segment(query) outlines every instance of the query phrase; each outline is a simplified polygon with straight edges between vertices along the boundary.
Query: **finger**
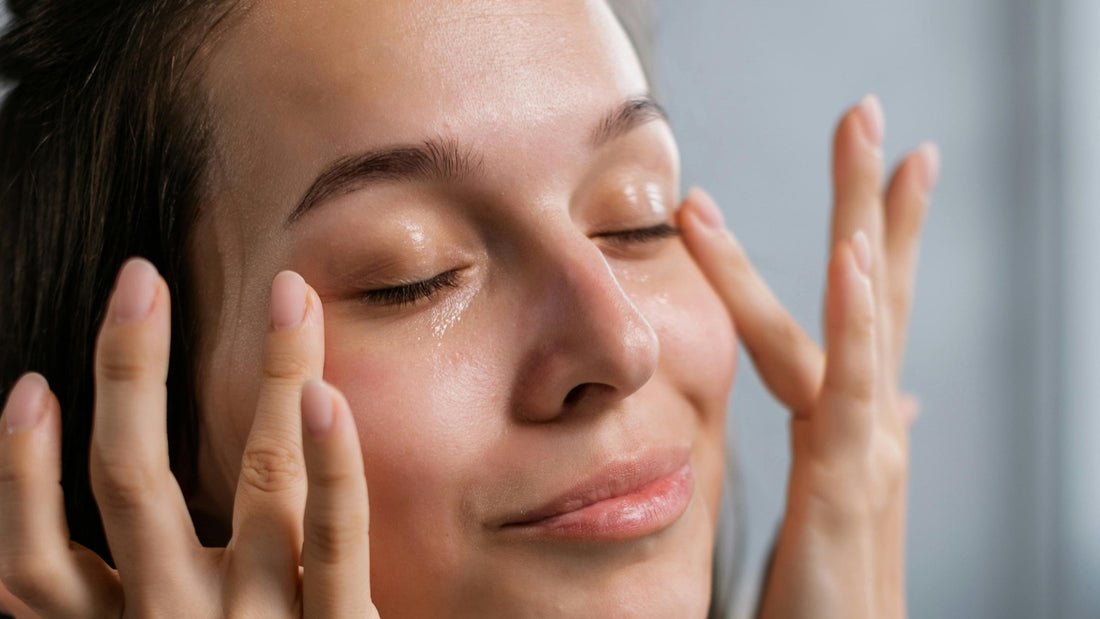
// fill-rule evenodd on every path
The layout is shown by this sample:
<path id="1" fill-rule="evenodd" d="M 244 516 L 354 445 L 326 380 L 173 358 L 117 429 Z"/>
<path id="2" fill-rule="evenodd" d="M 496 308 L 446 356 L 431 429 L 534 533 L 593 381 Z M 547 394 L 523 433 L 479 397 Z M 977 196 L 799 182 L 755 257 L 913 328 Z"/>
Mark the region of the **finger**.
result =
<path id="1" fill-rule="evenodd" d="M 60 447 L 60 414 L 58 402 L 42 376 L 31 373 L 23 376 L 12 389 L 0 421 L 0 573 L 0 579 L 21 604 L 44 616 L 83 617 L 118 616 L 121 609 L 121 593 L 117 579 L 107 565 L 83 548 L 83 557 L 71 551 L 61 486 Z"/>
<path id="2" fill-rule="evenodd" d="M 924 222 L 930 193 L 938 180 L 940 165 L 939 149 L 933 143 L 924 143 L 899 165 L 890 183 L 886 196 L 885 221 L 885 256 L 888 282 L 887 291 L 890 312 L 892 317 L 892 349 L 894 368 L 900 368 L 905 347 L 914 288 L 921 230 Z"/>
<path id="3" fill-rule="evenodd" d="M 853 239 L 838 246 L 830 262 L 826 306 L 826 367 L 822 397 L 828 412 L 825 422 L 828 435 L 825 446 L 840 453 L 863 454 L 869 438 L 873 421 L 872 410 L 876 392 L 875 305 L 869 272 L 872 264 L 871 252 L 864 234 L 858 231 Z"/>
<path id="4" fill-rule="evenodd" d="M 752 266 L 739 243 L 724 226 L 720 210 L 711 198 L 700 189 L 692 189 L 681 211 L 681 225 L 685 242 L 702 270 L 726 306 L 745 345 L 762 379 L 774 395 L 798 416 L 808 413 L 815 402 L 821 385 L 824 365 L 823 354 L 776 298 Z"/>
<path id="5" fill-rule="evenodd" d="M 849 110 L 840 121 L 834 137 L 833 162 L 834 205 L 832 224 L 832 248 L 851 239 L 857 231 L 863 231 L 867 236 L 872 251 L 878 255 L 882 246 L 883 215 L 881 206 L 882 178 L 882 148 L 885 126 L 881 104 L 875 95 L 868 95 L 855 107 Z M 873 273 L 872 280 L 878 282 L 877 273 Z"/>
<path id="6" fill-rule="evenodd" d="M 919 417 L 921 408 L 919 400 L 915 396 L 908 394 L 904 394 L 899 397 L 898 409 L 899 411 L 899 417 L 906 429 L 910 428 L 916 421 Z"/>
<path id="7" fill-rule="evenodd" d="M 305 617 L 359 617 L 376 616 L 371 600 L 369 582 L 369 510 L 363 458 L 353 420 L 344 397 L 322 381 L 312 380 L 304 387 L 301 400 L 304 451 L 309 485 L 305 512 L 303 558 L 304 573 L 303 594 Z"/>
<path id="8" fill-rule="evenodd" d="M 142 259 L 131 259 L 121 268 L 97 342 L 95 362 L 95 410 L 89 464 L 93 492 L 102 517 L 106 536 L 127 596 L 128 610 L 135 607 L 143 612 L 158 612 L 149 594 L 180 587 L 194 565 L 193 558 L 200 548 L 182 493 L 170 469 L 166 425 L 166 380 L 168 369 L 170 337 L 170 301 L 168 289 L 152 264 Z"/>
<path id="9" fill-rule="evenodd" d="M 247 580 L 250 598 L 273 599 L 277 596 L 290 596 L 286 601 L 292 602 L 297 588 L 297 571 L 302 543 L 302 518 L 306 495 L 306 474 L 302 452 L 300 403 L 302 386 L 308 379 L 321 377 L 324 355 L 323 315 L 319 298 L 297 273 L 285 271 L 274 278 L 271 293 L 270 323 L 264 346 L 263 373 L 256 413 L 243 455 L 235 502 L 233 528 L 235 564 Z"/>

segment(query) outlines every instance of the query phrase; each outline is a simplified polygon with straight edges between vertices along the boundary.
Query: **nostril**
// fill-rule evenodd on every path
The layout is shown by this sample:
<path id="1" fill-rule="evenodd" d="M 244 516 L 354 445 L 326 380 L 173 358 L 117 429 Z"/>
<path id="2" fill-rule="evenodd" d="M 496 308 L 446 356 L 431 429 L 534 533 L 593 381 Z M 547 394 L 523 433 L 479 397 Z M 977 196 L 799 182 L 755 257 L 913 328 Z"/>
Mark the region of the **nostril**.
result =
<path id="1" fill-rule="evenodd" d="M 590 383 L 585 383 L 575 387 L 569 391 L 564 400 L 564 404 L 568 406 L 573 404 L 580 399 L 586 388 L 590 386 Z"/>

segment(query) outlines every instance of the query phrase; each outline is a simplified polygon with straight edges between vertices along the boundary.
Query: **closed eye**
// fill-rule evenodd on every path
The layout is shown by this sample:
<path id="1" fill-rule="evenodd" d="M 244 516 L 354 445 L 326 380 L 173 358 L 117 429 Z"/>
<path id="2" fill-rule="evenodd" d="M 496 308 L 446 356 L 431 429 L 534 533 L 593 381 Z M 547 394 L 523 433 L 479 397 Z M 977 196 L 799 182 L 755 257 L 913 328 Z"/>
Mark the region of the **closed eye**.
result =
<path id="1" fill-rule="evenodd" d="M 600 238 L 605 238 L 616 242 L 627 243 L 641 243 L 654 241 L 681 235 L 681 229 L 665 223 L 659 225 L 643 228 L 600 233 L 593 236 Z"/>
<path id="2" fill-rule="evenodd" d="M 458 286 L 458 279 L 459 269 L 454 269 L 422 281 L 387 288 L 371 290 L 360 293 L 359 297 L 362 302 L 380 306 L 392 306 L 403 307 L 411 305 L 423 299 L 429 298 L 445 288 Z"/>
<path id="3" fill-rule="evenodd" d="M 433 296 L 443 289 L 458 286 L 459 268 L 436 275 L 429 279 L 402 285 L 365 291 L 359 294 L 360 301 L 371 305 L 405 307 Z M 598 233 L 593 236 L 621 244 L 644 243 L 679 236 L 681 229 L 665 223 L 643 228 Z"/>

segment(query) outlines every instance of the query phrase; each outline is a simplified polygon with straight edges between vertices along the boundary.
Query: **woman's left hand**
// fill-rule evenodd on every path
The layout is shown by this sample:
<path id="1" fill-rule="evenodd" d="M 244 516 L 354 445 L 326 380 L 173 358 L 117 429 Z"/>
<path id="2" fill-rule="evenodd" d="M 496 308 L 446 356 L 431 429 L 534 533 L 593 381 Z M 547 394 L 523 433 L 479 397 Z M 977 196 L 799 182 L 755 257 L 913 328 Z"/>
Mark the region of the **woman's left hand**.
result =
<path id="1" fill-rule="evenodd" d="M 835 199 L 825 307 L 826 351 L 822 351 L 797 325 L 753 269 L 736 239 L 726 230 L 718 207 L 701 190 L 692 191 L 680 214 L 685 241 L 726 306 L 755 365 L 771 392 L 791 410 L 792 463 L 786 510 L 761 603 L 760 617 L 826 617 L 896 619 L 906 615 L 904 587 L 904 539 L 910 425 L 916 415 L 916 402 L 901 393 L 898 386 L 912 296 L 919 238 L 929 193 L 938 179 L 939 155 L 934 145 L 923 145 L 900 163 L 884 195 L 882 158 L 883 116 L 877 99 L 870 96 L 843 116 L 835 135 L 833 168 Z"/>

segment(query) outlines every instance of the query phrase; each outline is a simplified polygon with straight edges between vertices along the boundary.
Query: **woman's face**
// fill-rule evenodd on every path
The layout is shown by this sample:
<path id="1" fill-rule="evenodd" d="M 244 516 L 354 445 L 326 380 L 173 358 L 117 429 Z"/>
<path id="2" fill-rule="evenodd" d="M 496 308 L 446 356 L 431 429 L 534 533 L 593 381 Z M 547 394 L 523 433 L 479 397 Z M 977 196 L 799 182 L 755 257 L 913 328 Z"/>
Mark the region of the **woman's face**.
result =
<path id="1" fill-rule="evenodd" d="M 359 430 L 370 493 L 372 593 L 383 616 L 696 616 L 705 613 L 723 467 L 724 417 L 735 368 L 734 335 L 728 316 L 682 244 L 661 225 L 675 223 L 679 181 L 679 159 L 669 127 L 644 97 L 648 86 L 628 41 L 605 3 L 576 0 L 393 2 L 266 0 L 243 13 L 211 50 L 204 83 L 215 124 L 207 211 L 197 227 L 194 248 L 204 342 L 199 378 L 203 430 L 202 500 L 228 519 L 241 454 L 255 407 L 271 280 L 282 269 L 297 270 L 323 300 L 326 336 L 325 378 L 347 396 Z M 587 483 L 605 491 L 626 489 L 635 473 L 645 480 L 665 474 L 663 513 L 640 515 L 613 501 L 548 524 L 524 524 L 541 507 Z"/>

